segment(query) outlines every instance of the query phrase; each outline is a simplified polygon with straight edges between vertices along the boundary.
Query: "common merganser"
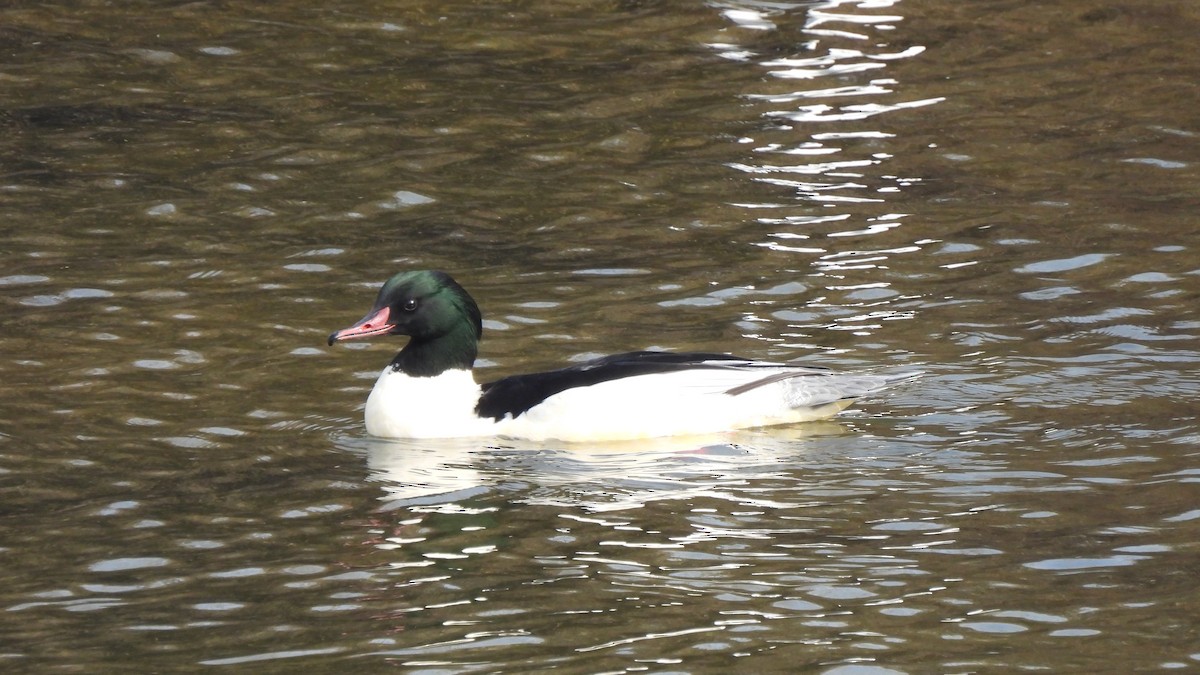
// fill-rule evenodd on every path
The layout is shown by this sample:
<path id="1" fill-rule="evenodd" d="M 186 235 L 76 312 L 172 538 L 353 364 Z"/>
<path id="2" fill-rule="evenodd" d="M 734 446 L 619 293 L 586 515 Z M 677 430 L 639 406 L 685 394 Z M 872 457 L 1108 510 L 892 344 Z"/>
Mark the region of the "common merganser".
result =
<path id="1" fill-rule="evenodd" d="M 507 377 L 479 385 L 471 374 L 482 332 L 481 312 L 472 297 L 448 274 L 438 271 L 412 271 L 395 274 L 382 287 L 370 312 L 354 325 L 330 334 L 328 343 L 390 334 L 410 336 L 409 342 L 382 371 L 365 405 L 365 427 L 370 435 L 394 438 L 433 438 L 503 436 L 536 440 L 601 441 L 710 433 L 807 421 L 831 416 L 850 405 L 854 399 L 914 375 L 839 374 L 825 368 L 765 362 L 718 353 L 639 351 L 608 356 L 551 371 Z"/>

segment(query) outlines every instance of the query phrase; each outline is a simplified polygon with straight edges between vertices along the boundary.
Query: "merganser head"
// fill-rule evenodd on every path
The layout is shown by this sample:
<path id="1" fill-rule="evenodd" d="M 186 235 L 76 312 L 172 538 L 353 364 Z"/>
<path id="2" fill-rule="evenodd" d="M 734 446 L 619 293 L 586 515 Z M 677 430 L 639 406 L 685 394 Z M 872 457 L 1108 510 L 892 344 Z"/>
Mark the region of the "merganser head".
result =
<path id="1" fill-rule="evenodd" d="M 481 314 L 477 304 L 466 291 L 444 271 L 414 271 L 395 274 L 383 285 L 370 312 L 354 325 L 334 332 L 328 338 L 329 346 L 339 341 L 385 335 L 406 335 L 412 338 L 393 365 L 417 375 L 430 370 L 439 371 L 451 367 L 471 368 L 475 357 L 476 345 L 482 334 Z"/>

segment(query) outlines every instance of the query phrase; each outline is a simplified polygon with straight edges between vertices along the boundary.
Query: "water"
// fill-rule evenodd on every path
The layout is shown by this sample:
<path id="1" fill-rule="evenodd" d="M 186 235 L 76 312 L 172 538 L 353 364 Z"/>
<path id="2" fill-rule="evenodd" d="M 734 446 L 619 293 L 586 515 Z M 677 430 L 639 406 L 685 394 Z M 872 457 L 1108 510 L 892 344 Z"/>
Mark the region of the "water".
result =
<path id="1" fill-rule="evenodd" d="M 0 483 L 3 487 L 0 655 L 12 672 L 186 671 L 230 667 L 276 672 L 529 672 L 946 672 L 1194 670 L 1200 660 L 1197 594 L 1197 274 L 1197 10 L 1177 2 L 862 2 L 793 3 L 220 3 L 11 3 L 0 11 L 0 212 L 5 244 L 0 251 Z M 408 268 L 447 268 L 480 300 L 486 319 L 480 374 L 489 378 L 630 348 L 712 349 L 847 368 L 923 368 L 925 378 L 823 423 L 705 438 L 605 445 L 379 441 L 363 434 L 360 405 L 397 343 L 324 347 L 325 335 L 363 315 L 380 280 Z"/>

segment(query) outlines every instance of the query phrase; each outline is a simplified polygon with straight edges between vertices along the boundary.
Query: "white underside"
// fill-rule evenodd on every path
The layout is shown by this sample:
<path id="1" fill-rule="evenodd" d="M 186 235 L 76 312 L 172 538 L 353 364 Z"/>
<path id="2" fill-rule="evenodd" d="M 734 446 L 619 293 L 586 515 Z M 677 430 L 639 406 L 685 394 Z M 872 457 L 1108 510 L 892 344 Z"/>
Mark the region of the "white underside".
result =
<path id="1" fill-rule="evenodd" d="M 850 398 L 883 388 L 892 378 L 868 375 L 836 375 L 782 379 L 733 396 L 726 391 L 789 369 L 785 367 L 750 371 L 727 369 L 698 369 L 671 373 L 634 376 L 583 387 L 572 388 L 551 396 L 522 415 L 497 421 L 476 416 L 475 407 L 481 392 L 469 370 L 449 370 L 435 377 L 412 377 L 387 367 L 379 377 L 366 403 L 365 416 L 368 434 L 393 438 L 433 438 L 501 436 L 538 440 L 605 441 L 719 432 L 754 427 L 796 423 L 828 417 L 850 405 Z"/>

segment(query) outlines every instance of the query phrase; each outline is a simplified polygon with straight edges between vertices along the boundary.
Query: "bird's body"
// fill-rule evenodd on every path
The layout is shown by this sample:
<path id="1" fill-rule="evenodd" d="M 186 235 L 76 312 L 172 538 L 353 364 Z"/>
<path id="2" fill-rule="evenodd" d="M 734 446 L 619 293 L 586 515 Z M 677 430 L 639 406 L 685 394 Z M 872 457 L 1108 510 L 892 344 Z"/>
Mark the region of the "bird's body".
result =
<path id="1" fill-rule="evenodd" d="M 455 281 L 442 272 L 412 272 L 397 274 L 384 285 L 370 314 L 361 321 L 330 336 L 329 342 L 385 334 L 411 335 L 410 342 L 382 372 L 368 399 L 365 411 L 367 432 L 380 437 L 413 438 L 493 436 L 574 441 L 604 441 L 719 432 L 743 428 L 795 423 L 828 417 L 850 405 L 855 398 L 912 376 L 841 374 L 822 368 L 763 362 L 721 354 L 642 351 L 618 354 L 547 372 L 513 376 L 479 385 L 471 372 L 482 330 L 478 306 Z"/>

